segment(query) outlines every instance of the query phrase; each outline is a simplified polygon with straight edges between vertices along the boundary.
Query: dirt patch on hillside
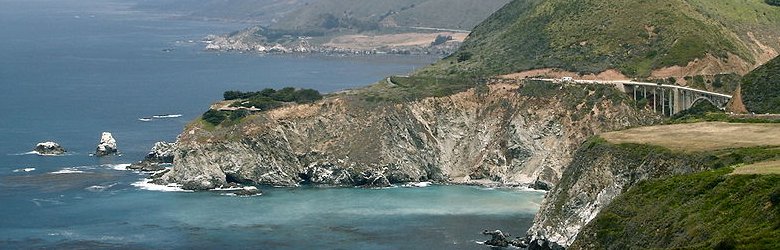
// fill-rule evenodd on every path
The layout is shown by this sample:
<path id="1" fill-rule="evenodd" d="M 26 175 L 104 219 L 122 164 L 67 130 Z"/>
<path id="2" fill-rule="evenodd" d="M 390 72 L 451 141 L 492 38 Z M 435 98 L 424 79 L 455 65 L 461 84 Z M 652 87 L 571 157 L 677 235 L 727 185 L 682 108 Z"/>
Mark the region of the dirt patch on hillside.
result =
<path id="1" fill-rule="evenodd" d="M 731 100 L 728 104 L 727 107 L 727 111 L 739 114 L 744 114 L 749 112 L 746 108 L 742 100 L 741 93 L 741 86 L 737 88 L 737 89 L 733 95 Z"/>
<path id="2" fill-rule="evenodd" d="M 741 75 L 747 74 L 750 70 L 754 69 L 753 65 L 735 55 L 731 54 L 725 59 L 720 59 L 708 54 L 703 58 L 689 62 L 686 67 L 676 66 L 663 68 L 652 71 L 650 78 L 662 79 L 672 77 L 678 78 L 679 80 L 686 76 L 707 75 L 714 75 L 728 73 L 735 73 Z"/>
<path id="3" fill-rule="evenodd" d="M 598 74 L 593 74 L 581 75 L 577 73 L 568 71 L 564 71 L 559 69 L 549 68 L 542 69 L 537 69 L 531 70 L 515 73 L 503 75 L 499 76 L 499 78 L 512 79 L 520 79 L 533 77 L 554 78 L 571 77 L 578 80 L 626 80 L 630 79 L 618 71 L 613 69 L 607 70 Z"/>
<path id="4" fill-rule="evenodd" d="M 350 49 L 364 49 L 362 50 L 385 47 L 400 47 L 423 46 L 428 46 L 435 40 L 438 35 L 452 36 L 454 42 L 462 42 L 468 35 L 468 33 L 442 32 L 438 33 L 408 33 L 381 35 L 349 35 L 339 36 L 332 39 L 323 45 L 327 47 Z"/>
<path id="5" fill-rule="evenodd" d="M 612 143 L 626 143 L 647 144 L 666 147 L 673 150 L 689 152 L 760 146 L 780 146 L 780 124 L 755 124 L 712 122 L 681 124 L 644 127 L 602 134 L 602 138 Z"/>
<path id="6" fill-rule="evenodd" d="M 753 43 L 758 49 L 754 48 L 755 52 L 757 55 L 757 65 L 755 66 L 761 65 L 778 56 L 778 52 L 772 47 L 766 45 L 756 38 L 752 32 L 746 33 Z"/>

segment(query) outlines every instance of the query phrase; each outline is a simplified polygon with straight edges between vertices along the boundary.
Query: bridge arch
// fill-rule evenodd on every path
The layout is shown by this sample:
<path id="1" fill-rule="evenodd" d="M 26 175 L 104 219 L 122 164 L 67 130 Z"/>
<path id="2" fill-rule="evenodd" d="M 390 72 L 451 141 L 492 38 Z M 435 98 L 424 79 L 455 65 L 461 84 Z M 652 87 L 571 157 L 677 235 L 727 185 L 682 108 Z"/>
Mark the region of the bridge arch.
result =
<path id="1" fill-rule="evenodd" d="M 726 108 L 718 104 L 710 98 L 705 96 L 699 96 L 690 103 L 690 107 L 691 107 L 695 106 L 698 102 L 702 101 L 706 101 L 713 105 L 714 106 L 722 110 Z"/>

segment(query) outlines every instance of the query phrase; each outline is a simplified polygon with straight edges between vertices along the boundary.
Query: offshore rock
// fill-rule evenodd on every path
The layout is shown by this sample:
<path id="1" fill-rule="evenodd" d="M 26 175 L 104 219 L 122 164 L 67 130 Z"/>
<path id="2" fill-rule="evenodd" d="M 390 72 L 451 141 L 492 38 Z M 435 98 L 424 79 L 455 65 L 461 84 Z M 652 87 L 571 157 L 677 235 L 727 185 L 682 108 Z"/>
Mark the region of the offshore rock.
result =
<path id="1" fill-rule="evenodd" d="M 66 151 L 63 147 L 58 144 L 54 142 L 48 141 L 49 142 L 44 142 L 38 143 L 34 149 L 34 151 L 40 155 L 50 156 L 59 155 L 66 153 Z"/>
<path id="2" fill-rule="evenodd" d="M 604 86 L 555 86 L 553 91 L 536 93 L 536 87 L 525 91 L 521 84 L 504 82 L 471 89 L 447 96 L 422 98 L 416 101 L 394 102 L 369 102 L 348 92 L 334 95 L 316 103 L 293 105 L 251 115 L 232 125 L 209 128 L 193 123 L 180 134 L 174 154 L 174 168 L 161 178 L 161 182 L 182 184 L 187 189 L 206 190 L 234 182 L 249 185 L 295 186 L 303 183 L 337 185 L 355 185 L 385 186 L 389 184 L 428 181 L 434 182 L 491 185 L 529 185 L 539 180 L 556 185 L 564 168 L 571 160 L 574 152 L 584 140 L 595 134 L 654 122 L 657 116 L 649 111 L 640 111 L 621 93 L 610 94 L 613 88 Z"/>
<path id="3" fill-rule="evenodd" d="M 106 156 L 111 154 L 115 154 L 118 153 L 116 140 L 115 140 L 110 132 L 103 132 L 99 143 L 97 146 L 96 151 L 94 155 L 99 157 Z"/>
<path id="4" fill-rule="evenodd" d="M 509 235 L 505 235 L 502 231 L 498 230 L 492 230 L 494 231 L 486 230 L 485 230 L 481 233 L 484 235 L 490 235 L 491 239 L 484 242 L 485 245 L 487 245 L 499 247 L 506 247 L 510 245 L 510 241 L 507 237 Z"/>
<path id="5" fill-rule="evenodd" d="M 141 162 L 131 164 L 131 165 L 127 167 L 127 169 L 134 170 L 136 170 L 146 172 L 155 172 L 160 171 L 165 169 L 165 167 L 161 164 L 153 162 L 143 161 L 139 161 Z"/>

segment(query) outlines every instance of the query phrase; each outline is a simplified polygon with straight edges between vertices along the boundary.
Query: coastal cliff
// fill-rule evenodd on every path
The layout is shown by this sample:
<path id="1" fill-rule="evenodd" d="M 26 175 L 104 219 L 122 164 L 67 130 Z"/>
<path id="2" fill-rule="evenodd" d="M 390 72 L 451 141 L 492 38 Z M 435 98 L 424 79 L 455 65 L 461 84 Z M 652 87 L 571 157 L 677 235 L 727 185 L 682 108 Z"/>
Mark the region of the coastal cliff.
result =
<path id="1" fill-rule="evenodd" d="M 675 153 L 662 147 L 634 144 L 610 144 L 597 136 L 583 144 L 581 148 L 577 150 L 571 163 L 566 169 L 559 183 L 547 196 L 535 218 L 533 226 L 529 229 L 528 234 L 532 240 L 554 242 L 562 246 L 567 247 L 572 244 L 583 227 L 592 220 L 613 200 L 635 184 L 643 180 L 658 178 L 701 171 L 708 168 L 703 158 L 689 155 Z"/>
<path id="2" fill-rule="evenodd" d="M 548 188 L 559 182 L 563 169 L 571 160 L 573 153 L 584 140 L 597 133 L 653 123 L 659 118 L 650 112 L 636 109 L 634 104 L 618 91 L 608 86 L 567 85 L 531 82 L 503 83 L 476 86 L 465 91 L 441 97 L 428 97 L 406 102 L 367 101 L 356 94 L 344 93 L 336 94 L 316 103 L 289 106 L 251 115 L 236 123 L 214 127 L 200 121 L 191 123 L 179 137 L 173 169 L 157 182 L 178 183 L 189 189 L 199 190 L 220 187 L 230 182 L 284 186 L 293 186 L 303 183 L 333 185 L 357 185 L 380 186 L 391 183 L 422 181 L 492 185 L 531 185 Z"/>
<path id="3" fill-rule="evenodd" d="M 754 191 L 767 196 L 744 196 L 736 195 L 722 202 L 719 197 L 732 194 L 728 190 L 751 189 L 734 182 L 722 182 L 728 186 L 720 186 L 719 182 L 738 179 L 742 182 L 763 181 L 771 179 L 755 178 L 757 174 L 776 174 L 772 167 L 780 156 L 780 123 L 747 123 L 699 122 L 645 127 L 605 133 L 588 140 L 578 149 L 557 186 L 548 193 L 528 233 L 528 241 L 538 245 L 558 245 L 573 249 L 675 248 L 704 244 L 693 248 L 711 248 L 723 241 L 735 245 L 749 245 L 762 242 L 748 232 L 752 230 L 777 234 L 777 221 L 766 223 L 744 223 L 763 216 L 758 214 L 739 215 L 740 207 L 757 205 L 756 200 L 769 199 L 770 192 L 779 190 L 772 185 L 756 186 Z M 754 176 L 745 178 L 728 177 L 735 167 L 735 173 Z M 733 204 L 720 206 L 711 205 L 720 202 Z M 708 213 L 712 216 L 699 216 Z M 734 216 L 729 220 L 727 214 Z"/>

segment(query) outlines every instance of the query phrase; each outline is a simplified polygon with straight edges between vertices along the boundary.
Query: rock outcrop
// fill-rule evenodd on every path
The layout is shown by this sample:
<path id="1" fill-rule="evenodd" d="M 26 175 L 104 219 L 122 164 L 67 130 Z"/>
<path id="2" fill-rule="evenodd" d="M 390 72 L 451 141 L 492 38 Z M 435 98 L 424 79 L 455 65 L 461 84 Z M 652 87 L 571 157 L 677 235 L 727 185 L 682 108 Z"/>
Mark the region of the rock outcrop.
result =
<path id="1" fill-rule="evenodd" d="M 632 186 L 640 181 L 655 178 L 701 171 L 707 168 L 703 163 L 706 159 L 702 157 L 697 157 L 675 153 L 660 147 L 640 145 L 614 145 L 597 138 L 584 143 L 576 153 L 573 160 L 565 170 L 560 181 L 547 195 L 528 233 L 529 241 L 534 249 L 555 249 L 558 245 L 566 247 L 570 246 L 582 228 L 589 222 L 616 197 Z"/>
<path id="2" fill-rule="evenodd" d="M 484 230 L 482 233 L 483 235 L 487 235 L 491 236 L 491 239 L 484 242 L 485 245 L 488 245 L 498 247 L 507 247 L 511 244 L 511 240 L 508 237 L 508 235 L 505 235 L 502 231 L 498 230 Z"/>
<path id="3" fill-rule="evenodd" d="M 99 144 L 98 144 L 94 155 L 100 157 L 115 154 L 118 152 L 116 140 L 115 140 L 110 132 L 103 132 L 101 136 L 101 138 Z"/>
<path id="4" fill-rule="evenodd" d="M 561 85 L 542 87 L 523 87 L 517 83 L 495 83 L 481 89 L 474 89 L 444 97 L 433 97 L 407 102 L 369 102 L 347 94 L 337 95 L 316 103 L 281 108 L 246 117 L 239 124 L 211 129 L 193 123 L 181 134 L 174 155 L 174 168 L 158 182 L 182 184 L 185 189 L 203 190 L 223 186 L 229 182 L 286 186 L 295 186 L 302 182 L 333 185 L 380 185 L 418 181 L 430 181 L 473 184 L 528 185 L 538 180 L 553 184 L 558 183 L 563 167 L 569 163 L 574 152 L 585 139 L 600 132 L 625 128 L 653 122 L 656 116 L 650 112 L 637 110 L 623 94 L 605 86 Z"/>
<path id="5" fill-rule="evenodd" d="M 156 143 L 142 161 L 130 165 L 128 169 L 144 171 L 148 172 L 159 171 L 166 168 L 162 165 L 168 164 L 172 164 L 174 159 L 174 152 L 176 144 L 162 141 Z"/>
<path id="6" fill-rule="evenodd" d="M 43 142 L 39 143 L 35 146 L 34 150 L 37 154 L 47 156 L 61 155 L 67 152 L 63 147 L 58 144 L 54 142 L 49 141 L 47 142 Z"/>

